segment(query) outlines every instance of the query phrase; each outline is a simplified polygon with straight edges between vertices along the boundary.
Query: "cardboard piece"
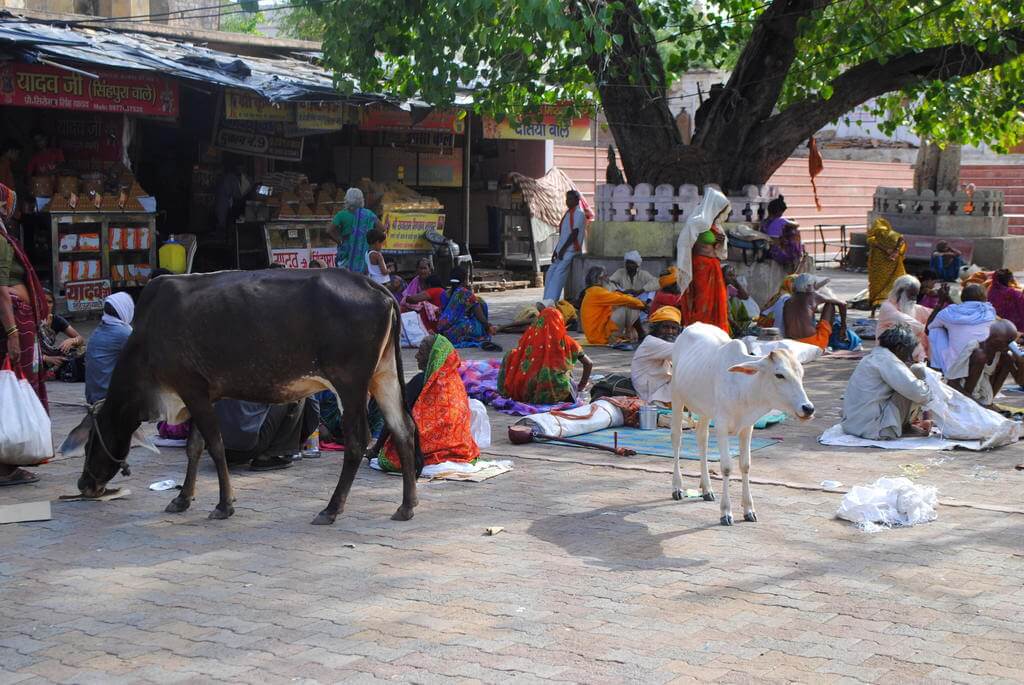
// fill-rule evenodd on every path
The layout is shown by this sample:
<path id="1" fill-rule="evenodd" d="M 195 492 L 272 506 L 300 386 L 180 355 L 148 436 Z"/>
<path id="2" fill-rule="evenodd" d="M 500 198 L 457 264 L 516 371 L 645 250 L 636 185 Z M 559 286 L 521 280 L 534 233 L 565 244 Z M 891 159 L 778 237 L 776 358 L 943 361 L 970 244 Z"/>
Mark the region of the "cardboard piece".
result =
<path id="1" fill-rule="evenodd" d="M 52 520 L 51 506 L 49 501 L 45 500 L 43 501 L 30 502 L 8 505 L 0 505 L 0 524 L 36 521 Z"/>
<path id="2" fill-rule="evenodd" d="M 104 494 L 98 497 L 87 497 L 81 494 L 67 495 L 61 495 L 58 501 L 65 502 L 90 501 L 96 501 L 103 502 L 123 498 L 131 494 L 131 489 L 123 488 L 125 489 L 113 489 L 105 491 Z"/>

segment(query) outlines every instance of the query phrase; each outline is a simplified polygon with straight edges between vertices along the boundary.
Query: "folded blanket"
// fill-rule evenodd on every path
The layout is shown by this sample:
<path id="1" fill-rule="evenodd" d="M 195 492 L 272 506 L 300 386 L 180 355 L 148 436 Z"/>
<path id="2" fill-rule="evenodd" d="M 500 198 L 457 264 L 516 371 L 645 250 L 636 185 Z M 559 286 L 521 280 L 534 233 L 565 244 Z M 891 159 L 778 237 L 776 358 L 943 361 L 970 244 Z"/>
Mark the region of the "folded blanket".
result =
<path id="1" fill-rule="evenodd" d="M 568 402 L 546 405 L 535 405 L 516 401 L 498 394 L 497 381 L 501 363 L 497 358 L 487 360 L 466 360 L 460 364 L 459 374 L 469 396 L 493 407 L 502 413 L 519 416 L 525 416 L 559 410 L 571 409 L 580 406 L 580 402 Z"/>

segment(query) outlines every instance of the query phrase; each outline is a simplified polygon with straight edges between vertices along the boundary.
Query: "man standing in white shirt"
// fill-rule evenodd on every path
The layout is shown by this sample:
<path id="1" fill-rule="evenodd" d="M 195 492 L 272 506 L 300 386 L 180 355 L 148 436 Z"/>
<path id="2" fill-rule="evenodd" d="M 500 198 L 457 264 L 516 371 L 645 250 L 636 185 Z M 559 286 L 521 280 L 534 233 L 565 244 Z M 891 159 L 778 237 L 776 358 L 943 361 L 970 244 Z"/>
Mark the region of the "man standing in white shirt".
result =
<path id="1" fill-rule="evenodd" d="M 566 202 L 567 210 L 561 221 L 559 229 L 559 239 L 552 254 L 551 263 L 545 277 L 544 299 L 558 301 L 562 298 L 562 293 L 571 268 L 572 261 L 576 254 L 580 251 L 584 233 L 586 217 L 580 206 L 580 196 L 577 190 L 571 190 L 566 193 Z"/>

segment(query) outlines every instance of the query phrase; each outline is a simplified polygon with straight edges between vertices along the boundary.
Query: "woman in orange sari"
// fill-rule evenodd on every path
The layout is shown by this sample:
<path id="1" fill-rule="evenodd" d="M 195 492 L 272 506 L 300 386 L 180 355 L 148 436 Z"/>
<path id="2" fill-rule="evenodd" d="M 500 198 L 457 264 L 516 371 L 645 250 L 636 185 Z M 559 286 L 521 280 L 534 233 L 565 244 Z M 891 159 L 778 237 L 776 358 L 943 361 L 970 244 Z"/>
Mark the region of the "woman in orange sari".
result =
<path id="1" fill-rule="evenodd" d="M 498 375 L 497 387 L 499 394 L 514 400 L 530 404 L 553 404 L 574 400 L 576 390 L 582 390 L 586 385 L 593 367 L 591 360 L 583 352 L 580 344 L 567 333 L 562 313 L 556 307 L 546 307 L 522 335 L 516 347 L 506 354 Z M 577 388 L 573 389 L 571 375 L 576 361 L 582 362 L 583 372 Z"/>
<path id="2" fill-rule="evenodd" d="M 469 399 L 459 374 L 460 358 L 450 341 L 442 335 L 426 336 L 416 356 L 423 372 L 409 382 L 409 386 L 422 385 L 414 401 L 411 412 L 419 433 L 419 439 L 425 466 L 448 462 L 474 462 L 481 452 L 472 435 Z M 378 463 L 382 470 L 401 472 L 401 464 L 393 440 L 386 438 Z"/>
<path id="3" fill-rule="evenodd" d="M 698 321 L 714 325 L 729 333 L 728 304 L 727 290 L 720 260 L 725 258 L 727 251 L 725 234 L 718 224 L 728 216 L 732 208 L 727 198 L 714 188 L 706 187 L 702 204 L 699 210 L 687 220 L 679 236 L 677 265 L 679 285 L 682 294 L 680 305 L 684 327 Z"/>

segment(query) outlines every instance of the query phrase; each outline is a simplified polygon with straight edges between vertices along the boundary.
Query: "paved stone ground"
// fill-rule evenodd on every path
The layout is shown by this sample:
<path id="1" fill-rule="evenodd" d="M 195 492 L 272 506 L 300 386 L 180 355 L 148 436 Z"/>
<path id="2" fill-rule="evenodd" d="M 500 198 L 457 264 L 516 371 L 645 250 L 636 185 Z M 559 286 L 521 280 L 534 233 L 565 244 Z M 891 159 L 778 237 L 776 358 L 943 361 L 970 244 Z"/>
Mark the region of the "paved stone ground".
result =
<path id="1" fill-rule="evenodd" d="M 357 478 L 347 510 L 330 529 L 308 525 L 329 495 L 341 467 L 337 454 L 268 474 L 234 471 L 238 513 L 226 522 L 205 519 L 216 500 L 216 477 L 209 461 L 203 462 L 195 507 L 181 516 L 162 513 L 170 494 L 147 491 L 146 484 L 183 473 L 183 451 L 134 454 L 130 498 L 106 503 L 54 503 L 52 522 L 0 526 L 0 682 L 356 682 L 721 681 L 1020 682 L 1024 658 L 1022 567 L 1024 526 L 1019 494 L 1023 476 L 1011 468 L 1024 457 L 1019 445 L 984 454 L 836 450 L 817 445 L 815 437 L 835 420 L 850 361 L 821 361 L 807 367 L 807 387 L 820 415 L 806 424 L 790 421 L 766 431 L 784 442 L 753 453 L 753 479 L 787 483 L 754 485 L 760 523 L 720 527 L 717 504 L 670 500 L 670 460 L 653 457 L 622 458 L 569 448 L 511 446 L 503 437 L 508 418 L 492 414 L 495 443 L 487 454 L 513 458 L 515 471 L 483 483 L 422 483 L 416 518 L 403 524 L 388 519 L 400 500 L 400 479 L 363 469 Z M 937 522 L 909 529 L 864 534 L 832 517 L 841 495 L 817 487 L 826 478 L 853 485 L 904 472 L 939 487 L 943 502 Z M 66 460 L 39 468 L 41 483 L 0 493 L 1 503 L 50 499 L 73 491 L 81 460 Z M 81 416 L 82 386 L 53 385 L 55 435 L 60 439 Z M 521 291 L 488 296 L 499 319 L 537 293 Z M 600 371 L 626 368 L 629 355 L 601 350 L 594 353 Z M 483 535 L 488 525 L 507 529 L 493 538 Z"/>

